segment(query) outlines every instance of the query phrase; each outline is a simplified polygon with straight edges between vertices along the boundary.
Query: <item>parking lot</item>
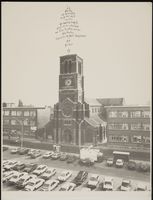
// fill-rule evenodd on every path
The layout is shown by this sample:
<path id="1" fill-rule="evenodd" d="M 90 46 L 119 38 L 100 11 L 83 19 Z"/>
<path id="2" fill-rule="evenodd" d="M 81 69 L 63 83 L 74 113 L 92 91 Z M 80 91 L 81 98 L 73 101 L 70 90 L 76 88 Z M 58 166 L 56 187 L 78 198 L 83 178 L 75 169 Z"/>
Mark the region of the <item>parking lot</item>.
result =
<path id="1" fill-rule="evenodd" d="M 133 192 L 136 188 L 138 183 L 141 183 L 146 186 L 148 191 L 150 188 L 150 174 L 148 173 L 142 173 L 135 171 L 130 171 L 124 168 L 119 169 L 114 167 L 107 167 L 105 162 L 99 163 L 97 163 L 93 166 L 89 167 L 85 166 L 81 166 L 78 164 L 78 160 L 77 160 L 73 163 L 69 163 L 69 164 L 65 161 L 56 160 L 48 159 L 43 159 L 42 155 L 47 151 L 41 150 L 41 156 L 31 160 L 30 156 L 26 155 L 12 154 L 10 152 L 13 147 L 9 147 L 9 149 L 8 150 L 3 152 L 3 159 L 6 159 L 20 161 L 26 164 L 29 163 L 38 163 L 36 164 L 41 165 L 43 164 L 48 166 L 46 167 L 51 167 L 56 168 L 57 173 L 50 179 L 56 179 L 60 175 L 62 171 L 66 170 L 70 170 L 72 171 L 72 175 L 67 181 L 67 182 L 71 182 L 75 177 L 80 170 L 86 171 L 88 172 L 88 176 L 86 180 L 79 186 L 75 188 L 75 191 L 80 191 L 87 186 L 87 182 L 89 181 L 91 174 L 98 174 L 100 178 L 99 184 L 101 182 L 103 178 L 108 177 L 114 178 L 113 179 L 113 190 L 119 190 L 120 184 L 121 186 L 122 179 L 127 179 L 131 181 L 131 189 Z M 14 186 L 16 185 L 11 185 L 11 186 L 4 182 L 3 186 L 3 190 L 6 191 L 15 191 L 19 190 Z M 55 191 L 59 191 L 59 190 L 64 183 L 62 183 L 57 186 L 55 190 Z M 96 191 L 100 191 L 99 186 L 98 186 L 93 190 Z"/>

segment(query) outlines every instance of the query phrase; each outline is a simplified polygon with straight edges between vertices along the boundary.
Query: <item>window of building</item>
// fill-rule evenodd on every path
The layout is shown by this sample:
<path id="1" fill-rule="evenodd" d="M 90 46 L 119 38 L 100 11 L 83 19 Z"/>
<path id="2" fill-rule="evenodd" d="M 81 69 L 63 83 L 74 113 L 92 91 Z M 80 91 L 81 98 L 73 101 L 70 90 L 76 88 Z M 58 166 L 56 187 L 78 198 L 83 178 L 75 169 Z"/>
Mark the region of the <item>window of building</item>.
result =
<path id="1" fill-rule="evenodd" d="M 36 115 L 36 111 L 30 111 L 30 115 L 31 117 L 35 117 Z"/>
<path id="2" fill-rule="evenodd" d="M 113 111 L 109 112 L 109 118 L 116 118 L 117 116 L 117 111 Z"/>
<path id="3" fill-rule="evenodd" d="M 142 117 L 146 118 L 150 118 L 150 111 L 142 111 Z"/>
<path id="4" fill-rule="evenodd" d="M 131 139 L 132 142 L 135 143 L 142 143 L 142 136 L 132 136 Z"/>
<path id="5" fill-rule="evenodd" d="M 5 116 L 9 116 L 9 111 L 6 111 L 5 109 L 4 114 Z"/>
<path id="6" fill-rule="evenodd" d="M 112 123 L 113 124 L 108 124 L 108 129 L 111 130 L 128 130 L 128 124 L 124 124 Z"/>
<path id="7" fill-rule="evenodd" d="M 4 125 L 8 125 L 9 124 L 9 120 L 7 119 L 4 120 Z"/>
<path id="8" fill-rule="evenodd" d="M 143 124 L 142 127 L 143 125 L 143 130 L 148 131 L 150 131 L 150 124 Z"/>
<path id="9" fill-rule="evenodd" d="M 35 126 L 35 121 L 31 120 L 30 122 L 30 126 Z"/>
<path id="10" fill-rule="evenodd" d="M 14 116 L 16 116 L 16 111 L 11 111 L 11 115 Z"/>
<path id="11" fill-rule="evenodd" d="M 78 62 L 78 73 L 81 74 L 81 62 Z"/>
<path id="12" fill-rule="evenodd" d="M 26 118 L 23 122 L 24 125 L 28 125 L 28 120 Z"/>
<path id="13" fill-rule="evenodd" d="M 24 111 L 24 116 L 29 116 L 29 111 Z"/>
<path id="14" fill-rule="evenodd" d="M 121 111 L 123 112 L 118 112 L 118 117 L 124 118 L 128 118 L 128 112 L 126 111 Z"/>
<path id="15" fill-rule="evenodd" d="M 66 119 L 65 121 L 64 119 L 64 125 L 71 125 L 71 120 Z"/>
<path id="16" fill-rule="evenodd" d="M 138 123 L 136 124 L 131 124 L 131 130 L 141 130 L 142 129 L 141 124 L 142 123 Z"/>
<path id="17" fill-rule="evenodd" d="M 16 125 L 16 120 L 11 120 L 11 125 Z"/>
<path id="18" fill-rule="evenodd" d="M 109 136 L 109 141 L 112 142 L 126 143 L 128 142 L 128 136 Z"/>
<path id="19" fill-rule="evenodd" d="M 131 112 L 131 117 L 134 118 L 141 117 L 141 111 L 135 111 Z"/>
<path id="20" fill-rule="evenodd" d="M 68 73 L 71 73 L 72 71 L 72 61 L 70 59 L 68 62 Z"/>
<path id="21" fill-rule="evenodd" d="M 17 111 L 17 116 L 22 116 L 22 111 Z"/>
<path id="22" fill-rule="evenodd" d="M 150 144 L 150 137 L 144 136 L 142 136 L 143 143 Z"/>

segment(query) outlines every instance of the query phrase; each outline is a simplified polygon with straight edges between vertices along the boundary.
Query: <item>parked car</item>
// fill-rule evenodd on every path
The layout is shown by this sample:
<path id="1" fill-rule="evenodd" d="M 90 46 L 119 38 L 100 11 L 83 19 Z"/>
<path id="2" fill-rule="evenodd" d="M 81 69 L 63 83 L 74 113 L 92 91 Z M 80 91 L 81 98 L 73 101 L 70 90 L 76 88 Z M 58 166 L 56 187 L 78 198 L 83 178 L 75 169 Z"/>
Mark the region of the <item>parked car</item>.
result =
<path id="1" fill-rule="evenodd" d="M 86 159 L 80 159 L 79 162 L 80 165 L 91 166 L 95 165 L 94 164 L 94 161 L 92 161 L 88 158 L 84 158 Z"/>
<path id="2" fill-rule="evenodd" d="M 24 189 L 26 191 L 35 191 L 36 190 L 44 184 L 45 180 L 38 178 L 34 178 L 30 180 L 27 184 Z"/>
<path id="3" fill-rule="evenodd" d="M 24 172 L 22 173 L 19 172 L 15 174 L 8 180 L 8 184 L 16 184 L 19 179 L 25 175 L 26 175 L 28 174 Z"/>
<path id="4" fill-rule="evenodd" d="M 129 180 L 123 179 L 121 184 L 120 189 L 122 191 L 130 191 L 131 189 L 131 181 Z"/>
<path id="5" fill-rule="evenodd" d="M 116 167 L 120 167 L 120 168 L 124 166 L 124 163 L 122 159 L 117 159 L 116 162 Z"/>
<path id="6" fill-rule="evenodd" d="M 42 187 L 42 189 L 41 187 L 39 191 L 51 191 L 55 189 L 59 184 L 59 181 L 57 180 L 50 180 L 46 181 Z"/>
<path id="7" fill-rule="evenodd" d="M 30 173 L 31 172 L 35 170 L 37 168 L 38 164 L 34 163 L 30 163 L 26 165 L 23 171 L 26 172 Z"/>
<path id="8" fill-rule="evenodd" d="M 35 175 L 29 175 L 27 174 L 23 176 L 16 182 L 16 187 L 19 188 L 23 188 L 27 185 L 30 180 L 34 178 L 34 176 Z M 38 177 L 36 176 L 35 176 L 36 179 Z"/>
<path id="9" fill-rule="evenodd" d="M 69 157 L 68 155 L 67 162 L 68 163 L 73 163 L 76 159 L 76 157 L 72 155 L 70 155 Z"/>
<path id="10" fill-rule="evenodd" d="M 62 182 L 63 182 L 67 180 L 72 176 L 72 172 L 70 171 L 63 171 L 60 175 L 59 177 L 58 175 L 58 180 Z"/>
<path id="11" fill-rule="evenodd" d="M 88 184 L 87 182 L 87 187 L 92 188 L 96 188 L 99 183 L 99 175 L 96 174 L 92 174 L 90 178 L 89 179 Z"/>
<path id="12" fill-rule="evenodd" d="M 107 164 L 107 166 L 113 166 L 114 161 L 113 158 L 108 158 L 106 162 Z"/>
<path id="13" fill-rule="evenodd" d="M 147 186 L 143 184 L 141 184 L 139 183 L 136 188 L 135 190 L 138 191 L 146 191 L 147 190 Z"/>
<path id="14" fill-rule="evenodd" d="M 138 163 L 137 167 L 138 171 L 142 172 L 146 172 L 150 171 L 150 165 L 146 163 Z"/>
<path id="15" fill-rule="evenodd" d="M 21 155 L 24 155 L 28 153 L 29 149 L 27 148 L 21 148 L 18 153 Z"/>
<path id="16" fill-rule="evenodd" d="M 77 186 L 82 184 L 87 178 L 88 174 L 88 172 L 84 171 L 79 171 L 77 175 L 73 180 L 72 182 L 76 184 Z"/>
<path id="17" fill-rule="evenodd" d="M 63 184 L 59 190 L 60 191 L 74 191 L 76 187 L 76 184 L 68 182 L 64 183 L 66 184 Z"/>
<path id="18" fill-rule="evenodd" d="M 8 181 L 11 177 L 17 173 L 19 172 L 13 171 L 7 171 L 3 173 L 2 182 L 4 183 Z"/>
<path id="19" fill-rule="evenodd" d="M 40 178 L 45 179 L 43 180 L 48 180 L 49 179 L 56 174 L 56 169 L 54 168 L 49 168 L 42 174 L 41 174 Z"/>
<path id="20" fill-rule="evenodd" d="M 52 156 L 54 152 L 52 151 L 48 151 L 50 152 L 46 152 L 42 157 L 46 159 L 51 158 L 51 156 Z"/>
<path id="21" fill-rule="evenodd" d="M 21 162 L 19 163 L 13 167 L 11 168 L 14 170 L 19 171 L 25 168 L 25 164 Z"/>
<path id="22" fill-rule="evenodd" d="M 132 161 L 129 161 L 127 166 L 129 170 L 135 170 L 136 168 L 136 162 Z"/>
<path id="23" fill-rule="evenodd" d="M 9 147 L 5 146 L 3 146 L 3 151 L 5 151 L 9 149 Z"/>
<path id="24" fill-rule="evenodd" d="M 3 160 L 3 167 L 9 163 L 11 161 L 9 160 Z"/>
<path id="25" fill-rule="evenodd" d="M 36 152 L 36 149 L 29 149 L 28 153 L 26 154 L 30 156 L 32 153 Z"/>
<path id="26" fill-rule="evenodd" d="M 35 153 L 31 153 L 31 155 L 30 155 L 32 159 L 34 159 L 42 155 L 41 154 L 40 152 L 33 152 Z"/>
<path id="27" fill-rule="evenodd" d="M 20 148 L 18 147 L 11 149 L 11 154 L 17 154 L 20 150 Z"/>
<path id="28" fill-rule="evenodd" d="M 39 165 L 32 173 L 38 176 L 39 175 L 43 173 L 47 170 L 47 166 L 45 165 Z"/>
<path id="29" fill-rule="evenodd" d="M 108 178 L 108 177 L 104 179 L 103 186 L 103 190 L 106 191 L 112 191 L 113 189 L 113 178 Z"/>
<path id="30" fill-rule="evenodd" d="M 7 163 L 4 167 L 4 169 L 9 170 L 10 170 L 14 167 L 20 162 L 18 161 L 17 161 L 11 160 L 13 161 L 9 161 L 9 163 Z"/>
<path id="31" fill-rule="evenodd" d="M 61 154 L 57 152 L 53 153 L 54 154 L 50 157 L 54 160 L 55 160 L 59 159 Z"/>
<path id="32" fill-rule="evenodd" d="M 63 161 L 67 160 L 68 159 L 68 155 L 66 153 L 62 153 L 60 157 L 60 160 Z"/>

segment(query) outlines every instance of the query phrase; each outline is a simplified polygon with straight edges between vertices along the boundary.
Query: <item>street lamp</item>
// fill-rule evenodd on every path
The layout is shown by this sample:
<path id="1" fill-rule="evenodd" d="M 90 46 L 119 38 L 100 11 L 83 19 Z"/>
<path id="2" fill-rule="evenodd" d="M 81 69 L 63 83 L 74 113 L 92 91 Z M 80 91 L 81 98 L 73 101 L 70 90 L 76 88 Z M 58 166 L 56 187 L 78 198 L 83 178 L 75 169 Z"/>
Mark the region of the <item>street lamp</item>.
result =
<path id="1" fill-rule="evenodd" d="M 15 119 L 21 126 L 21 149 L 23 147 L 23 143 L 24 133 L 24 127 L 23 120 Z"/>

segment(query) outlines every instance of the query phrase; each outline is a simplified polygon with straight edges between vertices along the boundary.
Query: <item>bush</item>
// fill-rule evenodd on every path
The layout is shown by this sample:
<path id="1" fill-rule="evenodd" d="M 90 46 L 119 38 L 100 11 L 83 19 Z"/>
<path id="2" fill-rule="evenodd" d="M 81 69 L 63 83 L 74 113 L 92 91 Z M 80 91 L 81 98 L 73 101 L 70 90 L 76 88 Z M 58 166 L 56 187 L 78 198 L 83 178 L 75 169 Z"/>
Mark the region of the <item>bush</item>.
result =
<path id="1" fill-rule="evenodd" d="M 146 163 L 138 163 L 137 168 L 138 171 L 143 172 L 149 172 L 150 170 L 150 165 Z"/>
<path id="2" fill-rule="evenodd" d="M 127 166 L 129 170 L 135 170 L 136 168 L 136 162 L 132 161 L 129 161 Z"/>

